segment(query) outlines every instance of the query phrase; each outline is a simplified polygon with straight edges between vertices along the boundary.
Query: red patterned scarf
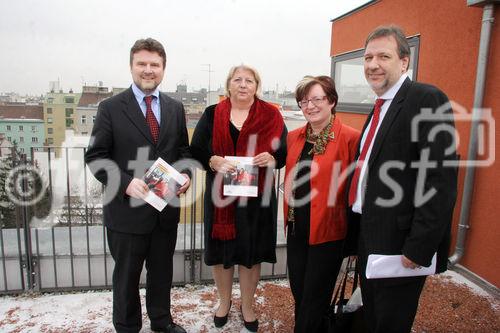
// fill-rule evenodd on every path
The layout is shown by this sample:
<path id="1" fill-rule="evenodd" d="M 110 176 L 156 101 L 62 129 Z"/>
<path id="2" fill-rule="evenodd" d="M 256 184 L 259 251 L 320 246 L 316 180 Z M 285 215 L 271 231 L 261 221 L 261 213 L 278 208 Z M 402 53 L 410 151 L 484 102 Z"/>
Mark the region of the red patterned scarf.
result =
<path id="1" fill-rule="evenodd" d="M 268 103 L 256 98 L 242 127 L 236 145 L 236 156 L 248 156 L 248 146 L 250 136 L 257 135 L 255 151 L 252 156 L 265 152 L 272 153 L 275 149 L 271 146 L 274 139 L 279 140 L 284 127 L 284 122 L 282 117 L 277 108 Z M 214 117 L 212 148 L 214 155 L 223 156 L 233 156 L 235 153 L 233 142 L 230 132 L 230 119 L 231 103 L 229 99 L 225 99 L 216 106 Z M 215 239 L 228 240 L 236 238 L 236 231 L 234 222 L 236 201 L 224 207 L 218 207 L 214 204 L 214 216 L 211 236 Z M 258 194 L 262 194 L 265 178 L 266 168 L 259 168 L 258 185 Z M 225 198 L 222 194 L 223 184 L 221 184 L 219 191 L 219 198 Z"/>

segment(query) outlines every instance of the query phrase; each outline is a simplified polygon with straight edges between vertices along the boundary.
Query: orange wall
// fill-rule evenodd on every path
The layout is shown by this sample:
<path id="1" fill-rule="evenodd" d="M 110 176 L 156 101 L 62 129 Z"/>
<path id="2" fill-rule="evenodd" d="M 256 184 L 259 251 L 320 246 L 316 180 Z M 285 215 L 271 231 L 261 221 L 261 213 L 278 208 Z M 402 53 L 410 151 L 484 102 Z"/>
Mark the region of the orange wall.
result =
<path id="1" fill-rule="evenodd" d="M 469 113 L 473 104 L 474 96 L 476 68 L 482 17 L 482 8 L 466 6 L 466 1 L 457 0 L 442 2 L 431 0 L 381 0 L 355 13 L 333 22 L 332 33 L 331 56 L 363 48 L 366 36 L 378 25 L 394 23 L 401 26 L 407 35 L 420 35 L 420 45 L 417 80 L 438 86 L 454 101 L 466 108 Z M 466 240 L 466 253 L 460 263 L 499 288 L 500 286 L 500 255 L 500 204 L 496 202 L 500 197 L 500 173 L 499 162 L 489 167 L 477 169 L 470 216 L 470 227 Z M 495 79 L 500 77 L 500 28 L 497 22 L 492 30 L 484 106 L 492 109 L 493 115 L 500 110 L 500 89 Z M 466 159 L 468 146 L 470 125 L 465 122 L 457 122 L 456 126 L 458 131 L 461 143 L 457 149 L 462 159 Z M 465 169 L 461 168 L 459 172 L 459 193 L 454 215 L 452 252 L 453 253 L 462 196 Z M 342 113 L 341 116 L 345 123 L 361 129 L 360 121 L 366 116 Z M 496 22 L 500 21 L 500 6 L 496 6 L 495 13 Z M 498 144 L 500 132 L 496 130 L 495 137 Z M 496 156 L 500 156 L 499 143 L 496 149 Z"/>

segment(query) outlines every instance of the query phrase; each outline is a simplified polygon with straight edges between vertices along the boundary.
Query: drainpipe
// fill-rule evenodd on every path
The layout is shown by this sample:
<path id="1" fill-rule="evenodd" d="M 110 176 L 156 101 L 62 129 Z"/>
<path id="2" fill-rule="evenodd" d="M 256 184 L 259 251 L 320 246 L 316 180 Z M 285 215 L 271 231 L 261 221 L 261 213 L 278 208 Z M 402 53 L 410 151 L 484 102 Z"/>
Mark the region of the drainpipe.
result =
<path id="1" fill-rule="evenodd" d="M 474 99 L 472 115 L 472 122 L 471 126 L 467 160 L 472 161 L 476 160 L 478 148 L 478 127 L 482 114 L 481 108 L 483 105 L 483 99 L 485 87 L 486 74 L 490 40 L 491 30 L 494 19 L 494 3 L 486 3 L 483 8 L 483 14 L 477 68 Z M 472 194 L 474 186 L 475 170 L 475 166 L 468 166 L 466 170 L 459 223 L 455 251 L 448 259 L 448 266 L 452 267 L 460 261 L 465 252 L 465 247 L 466 231 L 470 228 L 469 223 Z"/>

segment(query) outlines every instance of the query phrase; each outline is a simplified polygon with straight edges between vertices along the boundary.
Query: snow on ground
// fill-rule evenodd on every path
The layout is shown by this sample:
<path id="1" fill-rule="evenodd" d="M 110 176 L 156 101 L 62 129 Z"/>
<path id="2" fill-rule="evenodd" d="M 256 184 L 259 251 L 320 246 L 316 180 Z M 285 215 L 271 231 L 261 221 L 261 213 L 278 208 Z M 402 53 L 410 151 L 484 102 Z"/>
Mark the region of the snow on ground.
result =
<path id="1" fill-rule="evenodd" d="M 111 291 L 93 291 L 89 292 L 56 294 L 38 294 L 0 297 L 0 332 L 114 332 L 111 321 L 112 297 Z M 172 310 L 175 322 L 180 324 L 189 332 L 247 332 L 243 327 L 240 309 L 239 290 L 236 285 L 233 289 L 233 305 L 231 309 L 228 322 L 221 331 L 213 326 L 213 314 L 218 305 L 214 285 L 187 285 L 183 287 L 175 287 L 172 291 Z M 433 277 L 428 280 L 430 293 L 424 291 L 415 325 L 417 332 L 433 332 L 450 331 L 451 326 L 437 326 L 441 320 L 433 320 L 429 317 L 438 318 L 436 313 L 441 307 L 446 312 L 445 317 L 450 315 L 450 310 L 443 308 L 449 303 L 457 307 L 456 304 L 445 301 L 444 305 L 436 303 L 443 300 L 443 288 L 456 292 L 462 297 L 487 299 L 483 291 L 472 283 L 456 273 L 449 272 L 439 277 Z M 255 308 L 260 324 L 259 332 L 290 332 L 293 326 L 293 302 L 288 287 L 287 280 L 260 281 L 258 289 Z M 140 290 L 143 307 L 143 333 L 150 332 L 149 324 L 144 305 L 144 289 Z M 469 320 L 477 320 L 476 315 L 463 308 Z M 491 303 L 486 301 L 486 307 L 499 303 L 490 297 Z M 430 288 L 434 284 L 441 285 L 438 292 Z M 462 327 L 459 331 L 467 330 L 469 328 Z M 442 295 L 434 297 L 435 292 Z M 484 329 L 485 332 L 497 330 Z M 483 313 L 475 309 L 475 313 Z M 431 303 L 430 298 L 436 298 Z M 477 323 L 471 323 L 477 328 Z M 464 283 L 468 286 L 465 290 Z M 487 321 L 491 322 L 491 316 Z"/>
<path id="2" fill-rule="evenodd" d="M 108 291 L 91 291 L 91 292 L 56 294 L 38 294 L 0 297 L 0 332 L 113 332 L 112 319 L 112 293 Z M 229 323 L 225 325 L 223 330 L 216 329 L 213 325 L 213 314 L 218 305 L 214 285 L 187 285 L 183 287 L 173 287 L 172 292 L 172 300 L 174 321 L 180 324 L 189 332 L 247 332 L 243 327 L 239 307 L 239 290 L 236 285 L 233 292 L 234 305 L 231 310 Z M 269 284 L 288 288 L 287 282 L 282 280 L 262 281 L 259 285 L 256 300 L 256 307 L 263 306 L 265 301 L 263 291 Z M 145 289 L 140 290 L 143 309 L 143 328 L 141 332 L 151 332 L 149 328 L 149 321 L 145 312 Z M 281 322 L 274 322 L 272 327 L 279 327 Z M 261 323 L 261 327 L 265 329 L 267 323 Z"/>

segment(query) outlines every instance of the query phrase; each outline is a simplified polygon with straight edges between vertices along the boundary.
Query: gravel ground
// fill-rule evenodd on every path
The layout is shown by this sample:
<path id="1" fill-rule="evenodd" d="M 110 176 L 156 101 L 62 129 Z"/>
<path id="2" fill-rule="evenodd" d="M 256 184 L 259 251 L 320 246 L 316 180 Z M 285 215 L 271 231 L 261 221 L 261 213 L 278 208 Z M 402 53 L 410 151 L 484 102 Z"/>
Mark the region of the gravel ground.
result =
<path id="1" fill-rule="evenodd" d="M 428 278 L 420 299 L 419 307 L 412 330 L 419 333 L 432 332 L 500 332 L 500 299 L 494 299 L 483 292 L 473 289 L 466 285 L 454 282 L 450 276 L 446 275 L 432 276 Z M 293 299 L 287 286 L 281 285 L 269 285 L 263 290 L 259 290 L 259 294 L 266 298 L 265 305 L 259 305 L 257 311 L 260 315 L 261 321 L 269 322 L 269 329 L 262 332 L 293 332 Z M 279 322 L 279 325 L 272 325 L 273 322 Z M 230 330 L 226 332 L 234 332 Z"/>
<path id="2" fill-rule="evenodd" d="M 108 290 L 82 293 L 75 293 L 9 296 L 0 297 L 0 332 L 114 332 L 111 322 L 112 295 Z M 418 312 L 413 328 L 413 332 L 500 332 L 500 300 L 492 298 L 470 283 L 462 284 L 465 280 L 455 273 L 451 272 L 444 275 L 429 277 L 422 295 Z M 233 305 L 231 309 L 228 323 L 220 331 L 213 326 L 213 314 L 218 304 L 214 285 L 188 285 L 184 287 L 172 288 L 172 310 L 175 321 L 183 326 L 189 332 L 246 332 L 242 324 L 238 287 L 233 289 Z M 293 324 L 293 301 L 286 279 L 285 280 L 261 281 L 258 288 L 255 309 L 260 323 L 259 332 L 292 332 Z M 143 303 L 143 314 L 144 320 L 142 333 L 150 333 L 149 324 Z M 144 304 L 144 290 L 141 290 L 141 297 Z"/>

